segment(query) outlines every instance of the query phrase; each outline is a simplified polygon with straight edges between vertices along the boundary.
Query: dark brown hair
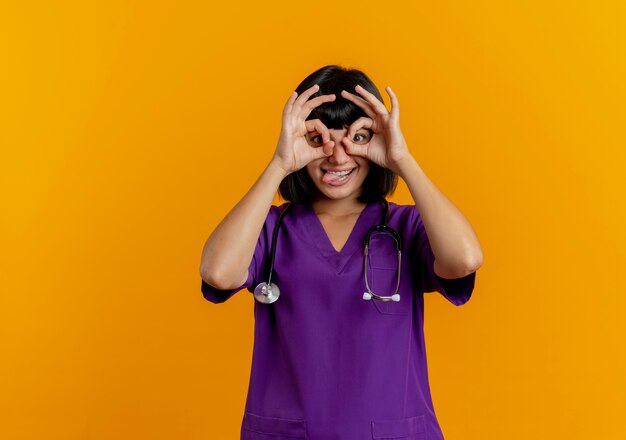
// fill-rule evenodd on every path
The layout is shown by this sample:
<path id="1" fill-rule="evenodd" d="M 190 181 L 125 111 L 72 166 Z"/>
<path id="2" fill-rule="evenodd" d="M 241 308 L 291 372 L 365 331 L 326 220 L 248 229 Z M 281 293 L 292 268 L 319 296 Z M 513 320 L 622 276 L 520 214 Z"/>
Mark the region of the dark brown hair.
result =
<path id="1" fill-rule="evenodd" d="M 330 129 L 338 129 L 347 128 L 358 118 L 367 115 L 361 108 L 341 96 L 342 89 L 355 94 L 354 88 L 358 84 L 384 102 L 377 88 L 368 76 L 359 70 L 346 68 L 336 65 L 328 65 L 317 70 L 305 78 L 295 90 L 299 95 L 314 85 L 319 84 L 319 90 L 308 99 L 310 100 L 320 95 L 335 94 L 335 100 L 315 107 L 306 120 L 320 119 L 323 124 Z M 370 161 L 368 174 L 363 183 L 362 192 L 358 198 L 359 202 L 366 203 L 376 202 L 394 193 L 398 180 L 397 174 Z M 278 192 L 284 200 L 296 203 L 311 203 L 318 192 L 305 166 L 285 177 L 279 185 Z"/>

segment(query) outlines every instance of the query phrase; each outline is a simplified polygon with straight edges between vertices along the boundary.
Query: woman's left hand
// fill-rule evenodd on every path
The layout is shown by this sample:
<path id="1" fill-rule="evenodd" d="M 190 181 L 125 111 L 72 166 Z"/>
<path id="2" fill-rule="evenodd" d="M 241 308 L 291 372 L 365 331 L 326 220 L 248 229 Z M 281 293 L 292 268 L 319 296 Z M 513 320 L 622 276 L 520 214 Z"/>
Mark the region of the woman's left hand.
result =
<path id="1" fill-rule="evenodd" d="M 390 113 L 383 103 L 374 95 L 363 88 L 358 84 L 355 89 L 361 96 L 356 95 L 343 90 L 340 95 L 364 110 L 368 117 L 362 117 L 353 122 L 349 128 L 344 141 L 347 153 L 364 157 L 381 166 L 399 174 L 399 166 L 400 162 L 411 156 L 399 125 L 399 103 L 394 93 L 389 86 L 385 88 L 391 99 L 392 109 Z M 374 134 L 367 144 L 357 144 L 352 141 L 356 132 L 362 128 L 370 128 Z"/>

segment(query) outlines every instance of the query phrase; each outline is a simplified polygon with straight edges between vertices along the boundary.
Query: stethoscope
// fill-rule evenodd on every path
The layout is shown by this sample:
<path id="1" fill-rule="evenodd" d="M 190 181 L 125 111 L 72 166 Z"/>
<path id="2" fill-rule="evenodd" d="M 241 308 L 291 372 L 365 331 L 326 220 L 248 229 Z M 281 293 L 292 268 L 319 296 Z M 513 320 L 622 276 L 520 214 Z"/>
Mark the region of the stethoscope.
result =
<path id="1" fill-rule="evenodd" d="M 400 299 L 398 292 L 400 284 L 401 272 L 401 255 L 402 249 L 400 236 L 397 231 L 387 225 L 389 208 L 387 199 L 383 199 L 384 208 L 383 223 L 372 227 L 367 232 L 364 244 L 364 275 L 367 291 L 363 293 L 363 300 L 371 300 L 372 298 L 383 301 L 393 301 L 398 302 Z M 398 262 L 397 281 L 395 293 L 390 296 L 384 296 L 376 294 L 370 289 L 367 277 L 367 266 L 371 235 L 377 232 L 385 232 L 389 233 L 396 243 Z M 270 304 L 276 301 L 280 295 L 280 290 L 277 285 L 271 282 L 276 250 L 276 243 L 278 232 L 284 216 L 294 203 L 289 202 L 278 218 L 273 233 L 270 254 L 270 265 L 268 281 L 259 283 L 254 290 L 254 297 L 259 303 Z"/>

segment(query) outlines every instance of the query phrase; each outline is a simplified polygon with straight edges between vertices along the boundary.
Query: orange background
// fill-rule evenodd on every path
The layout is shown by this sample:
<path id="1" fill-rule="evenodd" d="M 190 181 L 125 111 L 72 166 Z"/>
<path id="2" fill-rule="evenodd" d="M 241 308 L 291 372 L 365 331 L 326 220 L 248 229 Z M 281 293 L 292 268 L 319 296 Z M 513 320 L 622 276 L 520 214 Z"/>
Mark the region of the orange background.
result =
<path id="1" fill-rule="evenodd" d="M 279 134 L 282 108 L 294 87 L 313 70 L 332 63 L 363 69 L 376 83 L 390 106 L 384 87 L 391 84 L 401 103 L 401 126 L 414 156 L 434 183 L 462 210 L 479 235 L 485 257 L 471 301 L 458 309 L 438 294 L 426 295 L 426 338 L 433 400 L 446 440 L 501 439 L 626 439 L 625 290 L 622 279 L 625 256 L 626 8 L 623 1 L 492 1 L 446 2 L 227 2 L 213 7 L 210 2 L 107 1 L 103 2 L 13 2 L 0 12 L 1 168 L 0 439 L 237 439 L 246 396 L 253 343 L 253 296 L 244 290 L 220 306 L 205 301 L 200 291 L 199 263 L 202 246 L 212 230 L 253 184 L 273 154 Z M 413 203 L 403 181 L 391 201 Z"/>

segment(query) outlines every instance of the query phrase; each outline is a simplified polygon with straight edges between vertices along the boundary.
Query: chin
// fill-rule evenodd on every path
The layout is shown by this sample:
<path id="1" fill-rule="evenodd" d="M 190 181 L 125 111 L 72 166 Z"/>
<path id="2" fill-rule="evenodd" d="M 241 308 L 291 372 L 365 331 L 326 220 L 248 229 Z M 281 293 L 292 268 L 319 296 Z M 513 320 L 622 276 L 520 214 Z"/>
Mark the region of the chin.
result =
<path id="1" fill-rule="evenodd" d="M 318 192 L 320 193 L 322 198 L 324 198 L 332 200 L 341 200 L 349 197 L 352 193 L 348 192 L 342 192 L 322 191 L 324 192 L 320 191 Z"/>

